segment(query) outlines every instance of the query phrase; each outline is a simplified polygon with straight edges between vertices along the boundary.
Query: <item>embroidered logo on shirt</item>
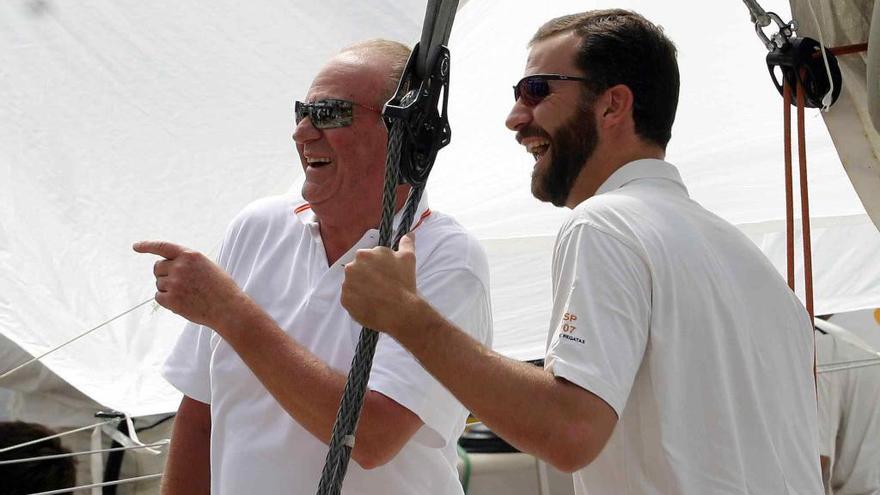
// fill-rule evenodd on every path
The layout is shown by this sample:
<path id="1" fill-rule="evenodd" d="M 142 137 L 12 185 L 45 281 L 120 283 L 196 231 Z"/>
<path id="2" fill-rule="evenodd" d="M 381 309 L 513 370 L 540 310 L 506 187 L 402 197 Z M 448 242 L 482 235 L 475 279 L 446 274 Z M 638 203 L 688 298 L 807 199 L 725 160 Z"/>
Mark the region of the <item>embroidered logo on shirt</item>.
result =
<path id="1" fill-rule="evenodd" d="M 563 316 L 563 323 L 560 328 L 561 332 L 559 334 L 560 338 L 583 344 L 585 343 L 585 340 L 574 335 L 577 328 L 575 324 L 577 317 L 574 313 L 565 313 Z"/>

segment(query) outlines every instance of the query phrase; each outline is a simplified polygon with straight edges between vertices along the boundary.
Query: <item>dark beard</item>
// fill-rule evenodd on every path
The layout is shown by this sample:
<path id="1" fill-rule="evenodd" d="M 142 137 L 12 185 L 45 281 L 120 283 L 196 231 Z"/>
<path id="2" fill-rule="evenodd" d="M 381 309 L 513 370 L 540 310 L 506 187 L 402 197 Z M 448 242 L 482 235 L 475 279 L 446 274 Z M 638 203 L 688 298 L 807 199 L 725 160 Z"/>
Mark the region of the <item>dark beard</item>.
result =
<path id="1" fill-rule="evenodd" d="M 575 181 L 586 162 L 593 154 L 597 145 L 598 137 L 591 104 L 585 108 L 581 107 L 578 112 L 555 133 L 551 138 L 552 159 L 544 174 L 538 174 L 537 169 L 532 176 L 532 194 L 541 201 L 548 201 L 558 207 L 565 206 L 567 198 Z"/>

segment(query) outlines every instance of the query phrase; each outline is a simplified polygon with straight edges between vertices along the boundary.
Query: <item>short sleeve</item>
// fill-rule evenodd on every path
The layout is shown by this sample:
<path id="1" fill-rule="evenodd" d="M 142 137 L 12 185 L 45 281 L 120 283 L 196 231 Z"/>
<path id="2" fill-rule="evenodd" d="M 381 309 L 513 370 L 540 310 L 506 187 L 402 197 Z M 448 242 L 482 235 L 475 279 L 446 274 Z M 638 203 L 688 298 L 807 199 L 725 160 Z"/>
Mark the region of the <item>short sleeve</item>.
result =
<path id="1" fill-rule="evenodd" d="M 646 262 L 629 243 L 590 224 L 582 223 L 576 225 L 558 241 L 554 261 L 554 304 L 545 367 L 556 376 L 563 378 L 595 394 L 611 406 L 619 417 L 626 403 L 648 342 L 651 314 L 651 276 Z"/>
<path id="2" fill-rule="evenodd" d="M 369 382 L 370 389 L 389 397 L 418 415 L 425 425 L 415 435 L 415 439 L 429 446 L 439 448 L 455 441 L 463 428 L 467 412 L 461 404 L 436 380 L 426 371 L 411 354 L 392 338 L 382 334 L 379 341 Z M 432 274 L 419 281 L 419 294 L 437 310 L 458 327 L 485 345 L 491 345 L 491 311 L 487 292 L 482 282 L 470 271 L 463 269 L 451 269 Z"/>
<path id="3" fill-rule="evenodd" d="M 171 353 L 163 366 L 162 373 L 167 381 L 185 395 L 191 398 L 207 404 L 211 403 L 210 363 L 211 359 L 211 338 L 213 331 L 206 327 L 188 321 L 183 331 Z"/>

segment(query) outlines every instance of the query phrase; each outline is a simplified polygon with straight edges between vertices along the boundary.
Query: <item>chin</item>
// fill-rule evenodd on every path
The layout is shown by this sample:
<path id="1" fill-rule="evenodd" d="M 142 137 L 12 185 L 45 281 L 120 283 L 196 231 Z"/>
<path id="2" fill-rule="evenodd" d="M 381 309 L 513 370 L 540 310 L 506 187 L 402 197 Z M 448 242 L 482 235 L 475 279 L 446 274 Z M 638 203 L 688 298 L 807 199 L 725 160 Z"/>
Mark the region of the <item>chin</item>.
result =
<path id="1" fill-rule="evenodd" d="M 552 194 L 547 186 L 543 176 L 533 173 L 531 185 L 531 192 L 535 198 L 542 202 L 551 203 L 557 207 L 563 207 L 567 206 L 567 200 L 569 193 L 557 195 Z"/>
<path id="2" fill-rule="evenodd" d="M 542 202 L 550 202 L 551 200 L 545 189 L 543 189 L 537 181 L 533 180 L 532 182 L 531 191 L 532 195 L 537 199 Z"/>

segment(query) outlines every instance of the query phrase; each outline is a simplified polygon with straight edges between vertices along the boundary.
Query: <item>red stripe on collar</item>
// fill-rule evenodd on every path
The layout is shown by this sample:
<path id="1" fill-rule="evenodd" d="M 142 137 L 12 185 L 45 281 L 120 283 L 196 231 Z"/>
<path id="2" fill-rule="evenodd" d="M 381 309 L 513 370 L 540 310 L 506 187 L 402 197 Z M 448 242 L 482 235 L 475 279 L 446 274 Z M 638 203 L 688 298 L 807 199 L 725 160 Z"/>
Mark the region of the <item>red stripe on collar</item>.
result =
<path id="1" fill-rule="evenodd" d="M 311 205 L 308 203 L 304 203 L 294 209 L 294 213 L 297 214 L 301 213 L 311 208 Z"/>
<path id="2" fill-rule="evenodd" d="M 409 231 L 413 231 L 417 229 L 423 222 L 426 218 L 430 216 L 432 212 L 431 211 L 430 209 L 426 209 L 421 216 L 419 220 Z"/>

